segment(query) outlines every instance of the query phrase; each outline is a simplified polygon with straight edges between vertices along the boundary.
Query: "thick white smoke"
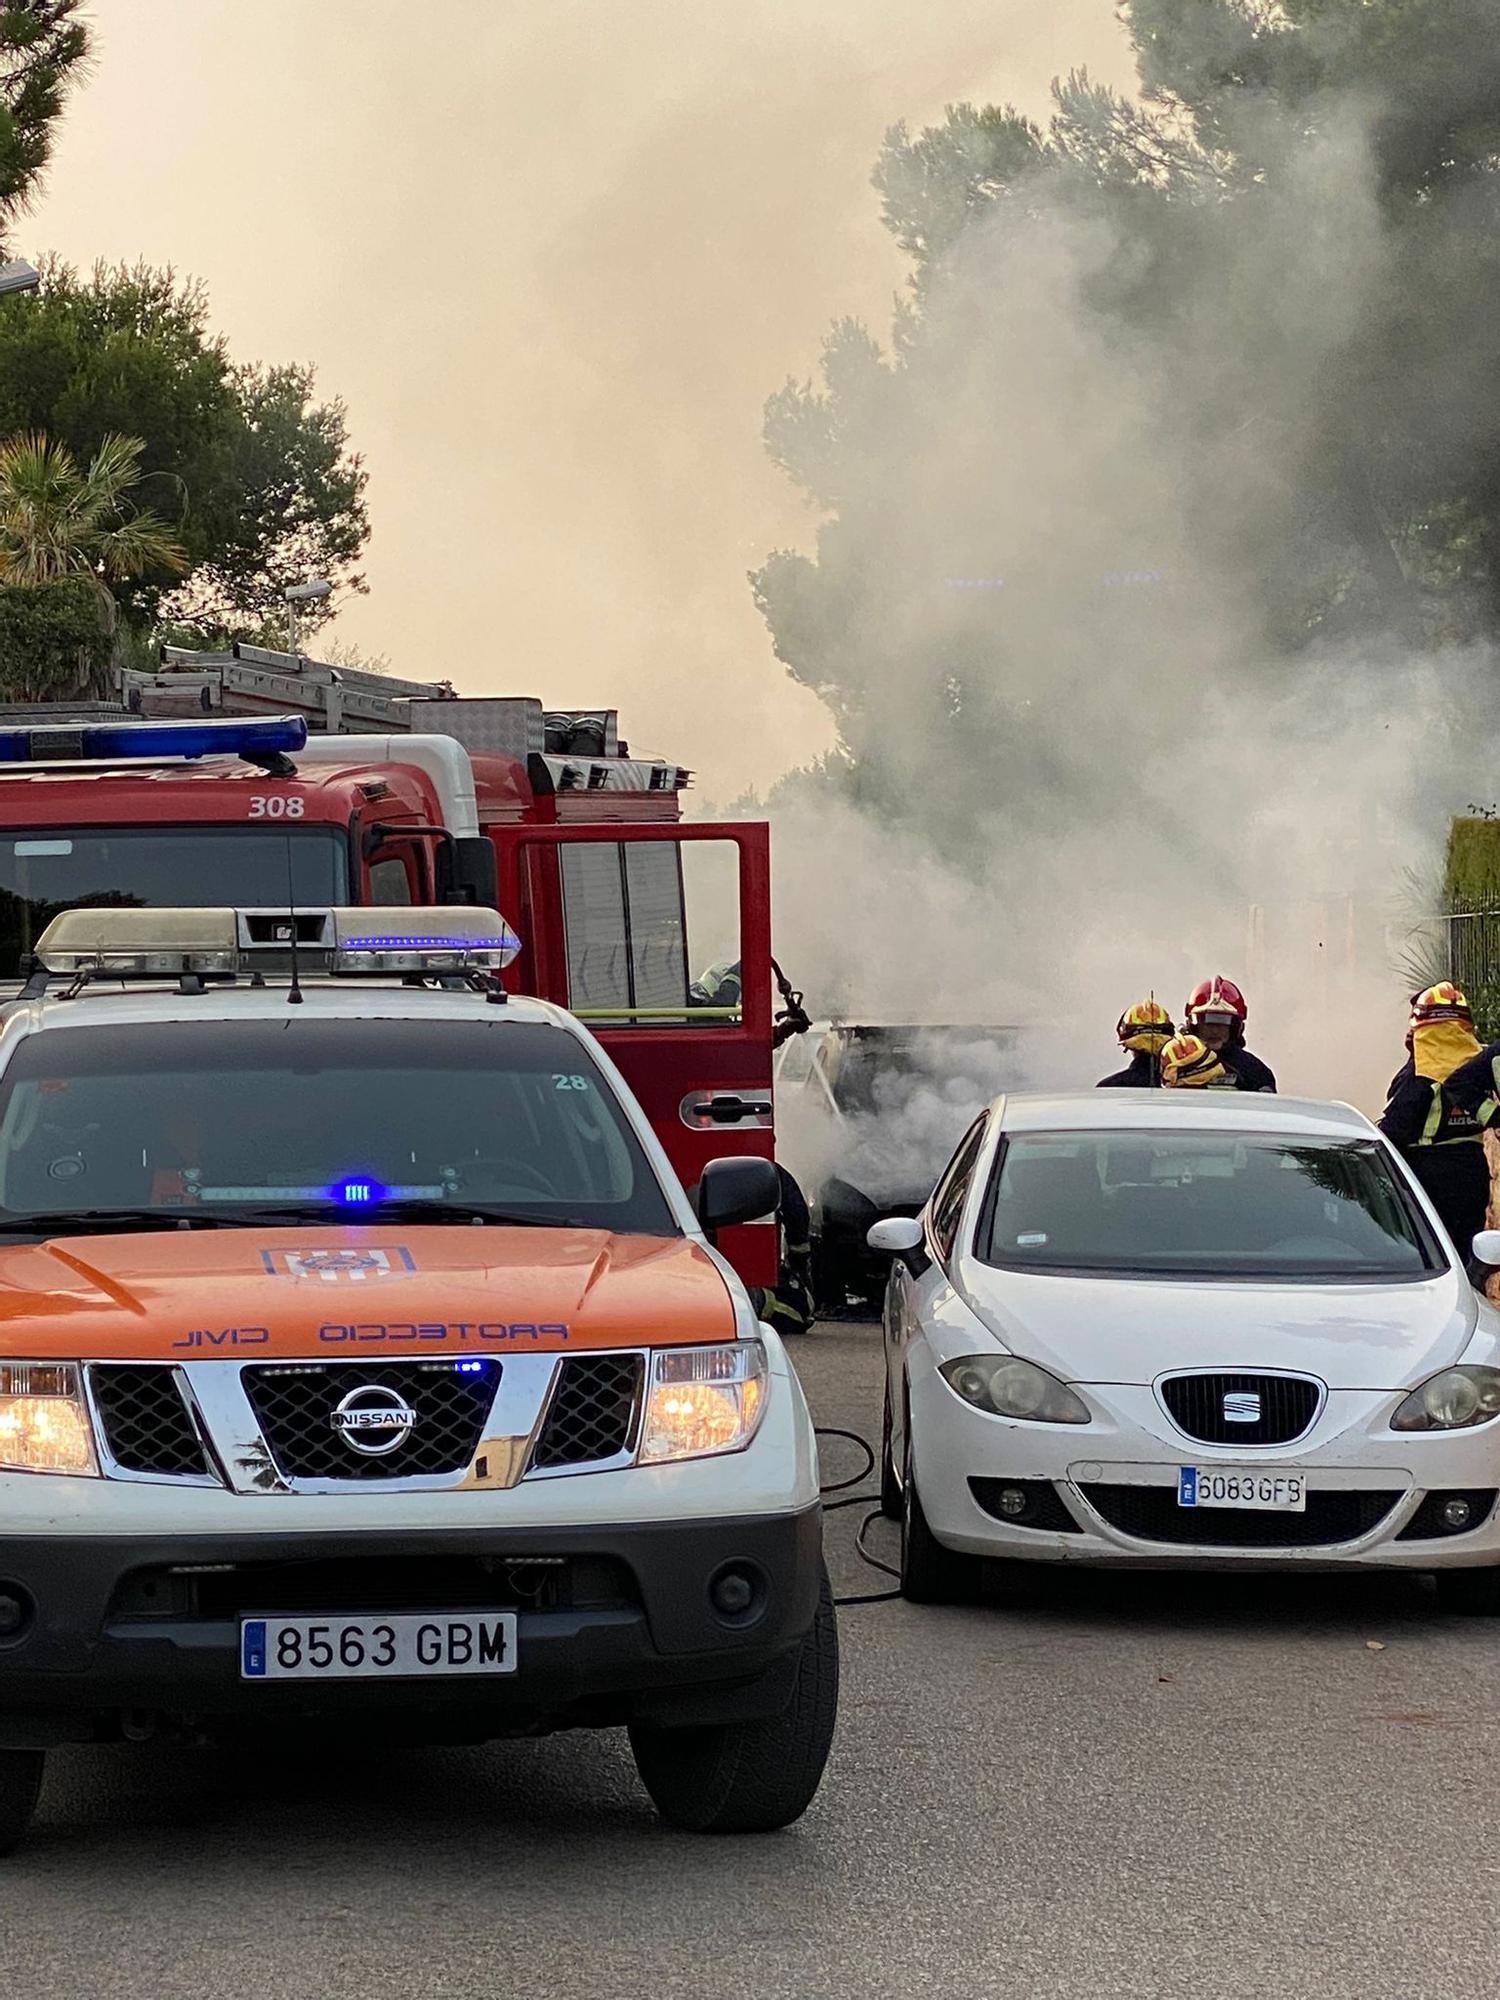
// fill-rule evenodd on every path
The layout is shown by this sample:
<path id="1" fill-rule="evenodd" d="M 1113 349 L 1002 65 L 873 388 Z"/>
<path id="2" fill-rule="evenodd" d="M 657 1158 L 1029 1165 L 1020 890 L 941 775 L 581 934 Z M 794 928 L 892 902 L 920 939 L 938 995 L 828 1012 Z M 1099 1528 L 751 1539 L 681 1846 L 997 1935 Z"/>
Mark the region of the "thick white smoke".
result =
<path id="1" fill-rule="evenodd" d="M 1248 989 L 1250 1045 L 1277 1069 L 1283 1091 L 1349 1099 L 1374 1112 L 1402 1055 L 1405 990 L 1399 964 L 1414 924 L 1408 874 L 1433 874 L 1448 814 L 1494 792 L 1494 660 L 1481 649 L 1432 655 L 1390 630 L 1294 657 L 1275 640 L 1292 490 L 1319 477 L 1321 402 L 1390 273 L 1359 107 L 1350 107 L 1301 155 L 1295 178 L 1242 222 L 1224 286 L 1190 293 L 1158 342 L 1127 338 L 1095 302 L 1132 250 L 1102 219 L 1006 211 L 971 229 L 926 296 L 926 341 L 903 386 L 900 448 L 868 453 L 868 477 L 819 544 L 820 579 L 845 607 L 842 638 L 861 700 L 849 724 L 863 759 L 877 756 L 886 788 L 880 809 L 856 808 L 819 776 L 796 777 L 774 796 L 776 951 L 814 1011 L 857 1020 L 1027 1026 L 1025 1074 L 1003 1058 L 1000 1083 L 1088 1086 L 1119 1063 L 1112 1026 L 1126 1004 L 1152 991 L 1175 1012 L 1199 977 L 1222 971 Z M 921 1133 L 940 1166 L 968 1106 Z M 1244 420 L 1202 431 L 1216 398 L 1231 398 Z M 1316 226 L 1288 230 L 1288 205 Z"/>

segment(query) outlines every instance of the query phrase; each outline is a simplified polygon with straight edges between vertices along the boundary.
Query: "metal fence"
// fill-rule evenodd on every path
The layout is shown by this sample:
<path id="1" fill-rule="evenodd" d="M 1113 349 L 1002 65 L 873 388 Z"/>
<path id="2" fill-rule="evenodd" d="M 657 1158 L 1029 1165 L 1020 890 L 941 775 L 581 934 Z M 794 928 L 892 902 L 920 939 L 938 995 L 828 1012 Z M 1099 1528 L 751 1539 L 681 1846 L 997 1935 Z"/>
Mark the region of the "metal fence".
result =
<path id="1" fill-rule="evenodd" d="M 1474 1011 L 1477 1031 L 1484 1042 L 1500 1038 L 1500 908 L 1455 913 L 1439 921 L 1446 934 L 1447 975 L 1464 989 Z"/>

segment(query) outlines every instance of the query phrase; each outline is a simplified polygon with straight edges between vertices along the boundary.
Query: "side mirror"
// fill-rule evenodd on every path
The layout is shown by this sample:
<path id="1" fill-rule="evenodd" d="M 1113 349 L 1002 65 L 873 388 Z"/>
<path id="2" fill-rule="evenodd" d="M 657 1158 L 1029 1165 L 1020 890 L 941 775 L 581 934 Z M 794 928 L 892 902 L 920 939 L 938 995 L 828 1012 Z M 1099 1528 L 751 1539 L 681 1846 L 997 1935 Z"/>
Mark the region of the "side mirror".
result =
<path id="1" fill-rule="evenodd" d="M 1476 1233 L 1472 1243 L 1472 1254 L 1476 1263 L 1490 1270 L 1500 1270 L 1500 1230 L 1487 1230 Z"/>
<path id="2" fill-rule="evenodd" d="M 757 1156 L 737 1156 L 711 1160 L 703 1170 L 695 1192 L 695 1204 L 700 1224 L 711 1241 L 719 1229 L 777 1214 L 780 1204 L 780 1178 L 773 1162 Z"/>
<path id="3" fill-rule="evenodd" d="M 924 1234 L 921 1222 L 916 1217 L 885 1217 L 871 1226 L 866 1235 L 867 1247 L 880 1254 L 889 1255 L 899 1260 L 914 1277 L 920 1276 L 931 1264 L 924 1247 Z"/>
<path id="4" fill-rule="evenodd" d="M 442 898 L 444 902 L 466 904 L 493 909 L 498 908 L 498 887 L 496 849 L 487 835 L 457 837 L 452 841 L 449 877 Z"/>

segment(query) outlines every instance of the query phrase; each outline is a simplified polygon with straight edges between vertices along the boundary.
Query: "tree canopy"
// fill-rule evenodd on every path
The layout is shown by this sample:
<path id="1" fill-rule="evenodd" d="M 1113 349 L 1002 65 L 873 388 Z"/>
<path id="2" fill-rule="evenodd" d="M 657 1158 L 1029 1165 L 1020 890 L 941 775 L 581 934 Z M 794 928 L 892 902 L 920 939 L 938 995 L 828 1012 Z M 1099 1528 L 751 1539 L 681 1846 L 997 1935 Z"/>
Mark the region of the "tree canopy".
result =
<path id="1" fill-rule="evenodd" d="M 69 87 L 86 69 L 90 36 L 81 15 L 82 0 L 4 0 L 0 7 L 0 256 L 4 256 L 10 222 L 31 201 L 50 156 L 53 130 Z"/>
<path id="2" fill-rule="evenodd" d="M 112 432 L 142 439 L 139 497 L 181 545 L 186 572 L 180 584 L 174 565 L 155 563 L 117 593 L 125 617 L 139 626 L 165 611 L 218 630 L 241 632 L 280 612 L 283 585 L 315 573 L 348 591 L 364 588 L 357 566 L 369 530 L 363 464 L 350 446 L 343 404 L 317 400 L 312 371 L 301 366 L 236 366 L 210 324 L 203 287 L 151 266 L 97 268 L 87 277 L 51 262 L 37 294 L 0 301 L 0 439 L 41 430 L 85 465 Z"/>
<path id="3" fill-rule="evenodd" d="M 1259 675 L 1273 701 L 1334 648 L 1445 643 L 1500 632 L 1500 49 L 1493 0 L 1124 0 L 1140 90 L 1124 99 L 1078 72 L 1058 82 L 1046 128 L 1007 107 L 954 106 L 933 129 L 890 132 L 874 175 L 886 225 L 912 262 L 888 342 L 845 320 L 829 333 L 816 383 L 789 382 L 766 406 L 766 444 L 819 514 L 815 552 L 777 551 L 751 580 L 780 657 L 837 718 L 847 784 L 890 815 L 922 813 L 960 853 L 979 809 L 1064 817 L 1113 760 L 1162 756 L 1162 715 L 1182 706 L 1190 744 L 1223 684 Z"/>

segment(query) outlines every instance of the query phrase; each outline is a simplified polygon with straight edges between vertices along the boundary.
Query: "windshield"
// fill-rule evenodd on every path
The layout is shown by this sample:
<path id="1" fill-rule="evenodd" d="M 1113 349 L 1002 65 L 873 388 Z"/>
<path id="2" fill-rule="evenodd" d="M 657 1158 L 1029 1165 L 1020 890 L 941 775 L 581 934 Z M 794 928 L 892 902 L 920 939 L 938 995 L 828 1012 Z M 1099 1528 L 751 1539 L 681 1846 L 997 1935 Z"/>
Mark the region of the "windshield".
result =
<path id="1" fill-rule="evenodd" d="M 379 1206 L 343 1207 L 335 1190 L 354 1188 L 394 1202 L 489 1204 L 521 1219 L 654 1234 L 679 1233 L 663 1192 L 612 1091 L 579 1041 L 559 1028 L 494 1019 L 437 1022 L 309 1020 L 291 1008 L 283 1019 L 162 1023 L 44 1031 L 24 1039 L 0 1081 L 0 1222 L 83 1210 L 158 1210 L 168 1219 L 294 1204 L 343 1222 L 374 1219 Z"/>
<path id="2" fill-rule="evenodd" d="M 1130 1133 L 1118 1131 L 1026 1134 L 1007 1138 L 988 1190 L 975 1246 L 981 1259 L 1007 1268 L 1237 1278 L 1407 1278 L 1441 1268 L 1443 1259 L 1377 1143 L 1279 1139 L 1223 1133 Z"/>
<path id="3" fill-rule="evenodd" d="M 285 907 L 290 897 L 305 907 L 348 902 L 348 838 L 338 829 L 328 826 L 289 828 L 278 822 L 275 828 L 203 826 L 41 829 L 0 833 L 0 979 L 19 977 L 23 959 L 53 916 L 71 907 L 232 906 L 250 908 Z"/>

